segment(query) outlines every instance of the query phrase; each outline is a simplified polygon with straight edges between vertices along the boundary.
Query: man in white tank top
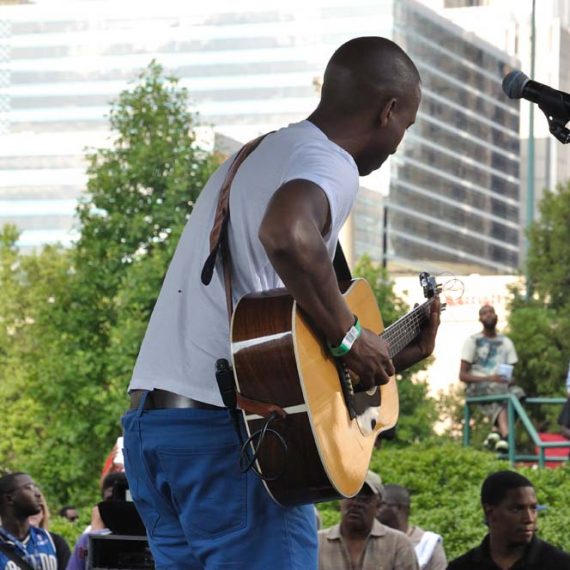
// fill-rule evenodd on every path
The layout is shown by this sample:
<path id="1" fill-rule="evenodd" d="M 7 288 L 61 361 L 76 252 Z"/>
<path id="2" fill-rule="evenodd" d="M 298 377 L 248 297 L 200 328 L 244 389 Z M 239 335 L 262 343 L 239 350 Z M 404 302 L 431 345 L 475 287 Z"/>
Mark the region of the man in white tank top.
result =
<path id="1" fill-rule="evenodd" d="M 216 171 L 203 189 L 183 233 L 166 276 L 143 341 L 130 385 L 131 409 L 123 418 L 125 433 L 125 464 L 133 498 L 146 526 L 157 569 L 309 569 L 317 567 L 315 515 L 312 505 L 285 509 L 273 502 L 252 472 L 239 472 L 239 438 L 230 413 L 224 406 L 215 379 L 215 361 L 230 357 L 229 329 L 223 271 L 219 259 L 210 285 L 203 285 L 200 274 L 210 251 L 209 237 L 213 224 L 220 190 L 233 156 Z M 407 129 L 414 123 L 421 96 L 419 73 L 411 60 L 396 44 L 380 37 L 352 39 L 337 50 L 326 68 L 320 104 L 308 119 L 269 134 L 240 166 L 231 187 L 228 241 L 232 259 L 233 304 L 244 294 L 285 286 L 333 347 L 348 347 L 342 359 L 366 387 L 388 382 L 389 377 L 431 354 L 439 322 L 439 304 L 435 301 L 429 321 L 418 339 L 391 361 L 384 341 L 367 328 L 355 335 L 354 316 L 339 291 L 332 262 L 339 232 L 353 205 L 361 176 L 378 169 L 397 148 Z"/>

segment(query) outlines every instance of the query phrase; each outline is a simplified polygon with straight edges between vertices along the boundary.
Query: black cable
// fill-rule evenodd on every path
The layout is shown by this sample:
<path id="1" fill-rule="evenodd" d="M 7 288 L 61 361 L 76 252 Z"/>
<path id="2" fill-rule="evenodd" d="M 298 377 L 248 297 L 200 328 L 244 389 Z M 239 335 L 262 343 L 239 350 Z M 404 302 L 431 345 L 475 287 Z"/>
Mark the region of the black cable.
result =
<path id="1" fill-rule="evenodd" d="M 240 468 L 243 474 L 250 469 L 263 481 L 273 481 L 279 478 L 285 470 L 286 464 L 286 459 L 288 451 L 287 444 L 282 435 L 275 430 L 269 427 L 272 421 L 279 417 L 276 412 L 272 412 L 265 422 L 262 428 L 252 434 L 243 444 L 240 453 Z M 273 434 L 281 445 L 283 449 L 284 460 L 283 467 L 280 472 L 272 476 L 261 473 L 255 463 L 268 434 Z M 254 453 L 249 458 L 249 448 L 251 444 Z"/>

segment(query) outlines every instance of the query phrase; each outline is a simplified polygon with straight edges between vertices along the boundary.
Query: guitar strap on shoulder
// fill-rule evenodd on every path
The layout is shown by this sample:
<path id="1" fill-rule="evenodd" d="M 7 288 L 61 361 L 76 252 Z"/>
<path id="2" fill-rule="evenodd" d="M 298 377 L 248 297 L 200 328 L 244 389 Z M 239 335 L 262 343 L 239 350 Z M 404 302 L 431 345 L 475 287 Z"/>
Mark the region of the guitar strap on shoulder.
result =
<path id="1" fill-rule="evenodd" d="M 213 225 L 210 235 L 210 253 L 204 264 L 201 275 L 202 284 L 208 285 L 212 279 L 218 252 L 221 250 L 224 269 L 224 277 L 226 289 L 226 298 L 228 310 L 228 316 L 230 320 L 233 312 L 232 306 L 231 283 L 231 262 L 227 236 L 227 229 L 230 216 L 229 205 L 230 191 L 233 180 L 240 166 L 245 160 L 259 145 L 266 136 L 272 133 L 267 133 L 245 144 L 236 155 L 228 171 L 221 187 Z M 333 263 L 336 276 L 338 282 L 352 280 L 351 273 L 339 240 L 338 240 Z"/>
<path id="2" fill-rule="evenodd" d="M 245 144 L 236 155 L 228 170 L 220 190 L 217 207 L 214 218 L 214 223 L 210 235 L 210 253 L 204 264 L 201 275 L 201 280 L 204 285 L 209 285 L 213 276 L 218 252 L 221 250 L 224 270 L 224 275 L 228 316 L 230 320 L 232 315 L 231 262 L 227 236 L 230 215 L 229 202 L 231 185 L 238 169 L 245 160 L 259 145 L 269 132 Z"/>
<path id="3" fill-rule="evenodd" d="M 10 561 L 17 565 L 18 568 L 22 570 L 35 570 L 33 566 L 31 565 L 25 560 L 14 552 L 9 546 L 2 542 L 0 542 L 0 552 L 10 559 Z"/>

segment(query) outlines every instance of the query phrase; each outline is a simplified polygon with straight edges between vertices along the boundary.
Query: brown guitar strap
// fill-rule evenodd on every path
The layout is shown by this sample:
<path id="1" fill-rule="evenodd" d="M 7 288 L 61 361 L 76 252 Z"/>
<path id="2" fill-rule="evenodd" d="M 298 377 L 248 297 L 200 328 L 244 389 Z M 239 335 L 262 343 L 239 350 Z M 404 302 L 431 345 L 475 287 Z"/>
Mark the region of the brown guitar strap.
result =
<path id="1" fill-rule="evenodd" d="M 221 187 L 213 225 L 210 235 L 210 253 L 204 264 L 201 275 L 201 280 L 204 285 L 209 285 L 213 276 L 218 252 L 221 251 L 223 268 L 228 318 L 231 324 L 233 310 L 231 272 L 231 257 L 228 240 L 228 225 L 230 217 L 229 201 L 232 182 L 240 166 L 245 160 L 259 145 L 266 136 L 272 133 L 266 133 L 244 145 L 236 155 L 228 171 Z M 279 406 L 249 399 L 237 393 L 237 404 L 241 410 L 266 417 L 274 412 L 283 417 L 287 414 Z M 339 241 L 337 246 L 333 263 L 338 282 L 352 279 L 350 270 Z"/>

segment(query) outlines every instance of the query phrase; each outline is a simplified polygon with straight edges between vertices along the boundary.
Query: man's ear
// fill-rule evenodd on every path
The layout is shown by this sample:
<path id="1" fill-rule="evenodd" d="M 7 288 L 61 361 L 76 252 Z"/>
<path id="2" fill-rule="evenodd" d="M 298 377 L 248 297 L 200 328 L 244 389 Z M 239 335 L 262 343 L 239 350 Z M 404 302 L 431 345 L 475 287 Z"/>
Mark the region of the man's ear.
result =
<path id="1" fill-rule="evenodd" d="M 494 506 L 492 505 L 487 504 L 483 504 L 484 521 L 487 526 L 489 526 L 489 522 L 492 516 L 494 510 Z"/>
<path id="2" fill-rule="evenodd" d="M 388 123 L 394 113 L 397 102 L 397 98 L 390 98 L 382 104 L 378 117 L 380 126 L 385 127 Z"/>

